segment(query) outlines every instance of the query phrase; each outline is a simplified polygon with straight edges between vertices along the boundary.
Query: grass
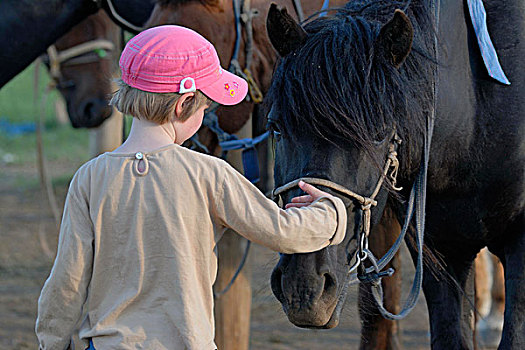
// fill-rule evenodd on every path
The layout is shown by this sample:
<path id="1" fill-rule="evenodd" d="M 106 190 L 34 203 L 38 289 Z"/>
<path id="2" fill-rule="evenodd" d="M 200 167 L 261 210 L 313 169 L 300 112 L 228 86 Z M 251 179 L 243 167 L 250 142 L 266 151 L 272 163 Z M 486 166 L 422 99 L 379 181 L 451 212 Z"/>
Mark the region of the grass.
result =
<path id="1" fill-rule="evenodd" d="M 81 164 L 90 158 L 89 149 L 89 131 L 85 129 L 74 129 L 70 124 L 62 125 L 57 122 L 54 109 L 55 100 L 61 97 L 57 91 L 52 91 L 47 99 L 45 110 L 43 137 L 44 151 L 48 160 L 58 160 L 72 162 Z M 28 123 L 35 123 L 40 112 L 33 103 L 34 77 L 35 66 L 33 64 L 17 76 L 0 90 L 0 121 L 5 122 L 12 126 Z M 20 134 L 11 134 L 0 128 L 0 163 L 7 164 L 23 164 L 36 163 L 36 134 L 32 132 Z M 46 70 L 41 66 L 38 89 L 40 97 L 43 93 L 50 80 Z"/>

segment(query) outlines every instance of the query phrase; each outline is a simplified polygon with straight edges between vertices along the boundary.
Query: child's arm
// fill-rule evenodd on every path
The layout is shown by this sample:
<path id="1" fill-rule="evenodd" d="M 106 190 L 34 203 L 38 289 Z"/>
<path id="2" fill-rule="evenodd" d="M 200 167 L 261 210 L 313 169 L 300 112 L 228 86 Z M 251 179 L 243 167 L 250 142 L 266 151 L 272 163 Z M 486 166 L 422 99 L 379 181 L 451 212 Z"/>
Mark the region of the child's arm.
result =
<path id="1" fill-rule="evenodd" d="M 93 230 L 87 203 L 75 189 L 76 180 L 73 180 L 66 201 L 60 232 L 57 254 L 53 268 L 42 290 L 38 303 L 38 316 L 35 329 L 39 341 L 40 349 L 66 349 L 70 342 L 71 338 L 82 312 L 82 308 L 87 296 L 87 290 L 91 277 L 93 257 Z"/>
<path id="2" fill-rule="evenodd" d="M 217 207 L 217 214 L 225 226 L 231 228 L 248 239 L 276 251 L 287 253 L 302 253 L 315 251 L 332 244 L 339 244 L 344 238 L 346 230 L 346 209 L 343 203 L 339 198 L 329 195 L 316 199 L 310 205 L 310 200 L 315 198 L 308 196 L 299 197 L 285 210 L 279 208 L 277 204 L 267 198 L 238 172 L 229 166 L 225 166 L 223 181 L 218 190 Z M 321 191 L 314 193 L 314 197 L 318 197 Z"/>

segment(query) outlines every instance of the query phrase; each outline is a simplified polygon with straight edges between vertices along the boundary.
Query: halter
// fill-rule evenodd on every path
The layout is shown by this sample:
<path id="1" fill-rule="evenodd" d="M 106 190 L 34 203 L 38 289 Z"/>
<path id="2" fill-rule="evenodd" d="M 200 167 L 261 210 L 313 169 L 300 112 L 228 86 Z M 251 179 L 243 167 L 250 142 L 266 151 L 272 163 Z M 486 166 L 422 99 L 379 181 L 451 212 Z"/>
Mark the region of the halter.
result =
<path id="1" fill-rule="evenodd" d="M 376 197 L 381 189 L 386 178 L 389 179 L 394 190 L 398 191 L 403 188 L 396 186 L 399 163 L 397 150 L 402 141 L 394 130 L 390 143 L 387 157 L 382 174 L 377 182 L 374 190 L 370 196 L 363 196 L 343 186 L 326 179 L 311 177 L 303 177 L 290 182 L 273 190 L 272 197 L 275 201 L 283 193 L 293 188 L 298 187 L 299 182 L 303 181 L 312 185 L 317 185 L 326 187 L 347 197 L 360 203 L 360 210 L 362 214 L 361 226 L 358 235 L 358 250 L 355 256 L 356 260 L 352 266 L 350 263 L 352 259 L 351 253 L 347 251 L 349 269 L 346 274 L 350 274 L 355 270 L 368 258 L 372 258 L 368 247 L 368 240 L 370 232 L 371 214 L 371 208 L 377 205 Z M 375 273 L 362 269 L 359 274 L 360 279 L 370 279 L 370 274 Z M 383 273 L 379 272 L 375 272 L 381 274 L 379 278 L 393 273 L 388 270 Z"/>
<path id="2" fill-rule="evenodd" d="M 43 61 L 49 65 L 49 69 L 50 75 L 57 87 L 64 84 L 61 80 L 62 76 L 61 67 L 85 64 L 97 62 L 106 56 L 106 52 L 110 52 L 115 50 L 115 44 L 109 40 L 103 39 L 97 39 L 85 42 L 59 52 L 53 44 L 47 50 L 47 54 L 43 54 Z"/>

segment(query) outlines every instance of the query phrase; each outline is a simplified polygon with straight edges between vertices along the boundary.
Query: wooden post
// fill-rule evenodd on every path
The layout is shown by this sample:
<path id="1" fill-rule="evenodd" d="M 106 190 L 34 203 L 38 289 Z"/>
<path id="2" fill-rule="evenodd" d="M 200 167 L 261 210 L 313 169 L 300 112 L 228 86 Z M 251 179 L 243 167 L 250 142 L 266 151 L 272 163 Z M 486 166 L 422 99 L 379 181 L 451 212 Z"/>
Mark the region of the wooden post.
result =
<path id="1" fill-rule="evenodd" d="M 112 151 L 122 144 L 123 122 L 123 115 L 113 107 L 113 113 L 102 125 L 95 129 L 90 130 L 90 152 L 91 156 L 95 157 L 103 153 Z M 117 90 L 117 86 L 113 81 L 112 86 L 113 91 Z"/>
<path id="2" fill-rule="evenodd" d="M 216 330 L 215 341 L 219 350 L 247 350 L 249 346 L 250 316 L 251 308 L 251 298 L 252 294 L 251 285 L 250 270 L 247 262 L 229 291 L 215 300 L 215 312 Z M 218 244 L 218 275 L 214 288 L 215 292 L 219 292 L 227 286 L 238 267 L 244 253 L 247 242 L 247 240 L 231 230 L 227 230 Z M 228 156 L 228 161 L 237 169 L 242 172 L 242 163 L 240 151 L 232 151 Z M 251 117 L 250 120 L 237 134 L 241 138 L 252 137 Z"/>
<path id="3" fill-rule="evenodd" d="M 109 118 L 98 128 L 90 130 L 90 154 L 94 157 L 105 152 L 109 152 L 112 151 L 121 145 L 122 139 L 123 115 L 114 108 L 113 107 L 113 112 L 110 118 Z"/>

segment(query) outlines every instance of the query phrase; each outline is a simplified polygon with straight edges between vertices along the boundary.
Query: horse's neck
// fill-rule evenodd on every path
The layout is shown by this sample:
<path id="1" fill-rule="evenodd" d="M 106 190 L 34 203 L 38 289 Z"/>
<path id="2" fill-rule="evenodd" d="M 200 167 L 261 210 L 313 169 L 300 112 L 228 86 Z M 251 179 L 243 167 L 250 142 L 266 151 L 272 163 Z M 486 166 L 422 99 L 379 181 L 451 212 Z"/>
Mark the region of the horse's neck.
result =
<path id="1" fill-rule="evenodd" d="M 0 35 L 4 41 L 4 46 L 0 58 L 0 82 L 0 88 L 26 67 L 60 37 L 85 18 L 97 10 L 96 4 L 81 0 L 52 0 L 31 2 L 33 6 L 29 7 L 27 2 L 13 1 L 0 1 L 0 12 L 2 20 L 0 24 Z"/>

